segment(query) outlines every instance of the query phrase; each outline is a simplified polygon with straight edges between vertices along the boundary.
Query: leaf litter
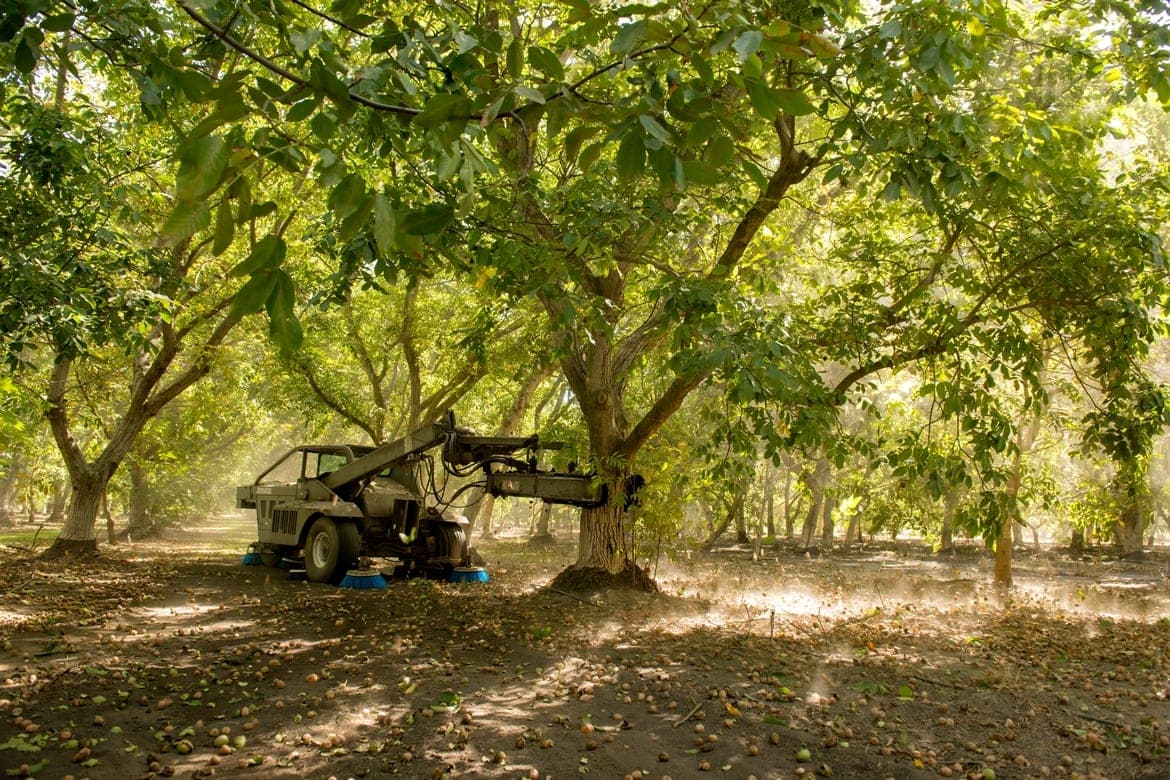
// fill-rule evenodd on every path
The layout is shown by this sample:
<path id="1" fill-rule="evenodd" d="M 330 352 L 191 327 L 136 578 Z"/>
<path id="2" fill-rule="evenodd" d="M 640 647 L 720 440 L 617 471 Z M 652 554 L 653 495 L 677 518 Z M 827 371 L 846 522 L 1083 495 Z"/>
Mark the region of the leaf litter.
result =
<path id="1" fill-rule="evenodd" d="M 0 767 L 11 777 L 263 777 L 694 777 L 712 774 L 737 778 L 890 777 L 1028 778 L 1163 777 L 1170 775 L 1170 622 L 1162 617 L 1170 591 L 1158 566 L 1083 565 L 1053 557 L 1028 562 L 1018 574 L 1022 586 L 1005 599 L 987 584 L 988 562 L 977 557 L 944 562 L 928 556 L 845 553 L 814 560 L 780 550 L 757 566 L 744 551 L 721 551 L 661 568 L 661 594 L 606 592 L 593 599 L 571 598 L 543 587 L 572 556 L 570 544 L 534 556 L 517 542 L 484 545 L 494 579 L 487 585 L 395 580 L 386 591 L 351 591 L 287 580 L 281 571 L 239 566 L 240 551 L 221 548 L 191 529 L 168 540 L 106 549 L 99 562 L 52 568 L 0 550 L 0 560 L 22 575 L 0 584 Z"/>

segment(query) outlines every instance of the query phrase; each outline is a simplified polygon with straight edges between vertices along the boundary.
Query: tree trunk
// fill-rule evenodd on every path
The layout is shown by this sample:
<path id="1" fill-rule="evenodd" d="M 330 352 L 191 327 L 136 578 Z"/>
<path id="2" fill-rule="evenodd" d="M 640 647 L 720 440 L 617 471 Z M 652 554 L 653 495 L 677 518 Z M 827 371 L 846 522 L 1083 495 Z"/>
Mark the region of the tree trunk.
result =
<path id="1" fill-rule="evenodd" d="M 1001 528 L 994 543 L 995 553 L 994 582 L 1000 588 L 1009 588 L 1013 585 L 1012 562 L 1012 547 L 1011 526 L 1010 521 L 1002 523 Z"/>
<path id="2" fill-rule="evenodd" d="M 8 473 L 0 481 L 0 526 L 7 527 L 15 525 L 12 509 L 12 503 L 16 493 L 17 473 L 17 458 L 13 457 Z"/>
<path id="3" fill-rule="evenodd" d="M 467 538 L 469 542 L 474 533 L 489 539 L 493 538 L 494 534 L 492 524 L 495 498 L 491 494 L 484 492 L 479 500 L 470 507 L 467 515 L 469 522 Z"/>
<path id="4" fill-rule="evenodd" d="M 822 544 L 826 550 L 832 550 L 834 542 L 834 527 L 833 514 L 835 506 L 834 496 L 827 493 L 823 501 L 822 520 Z"/>
<path id="5" fill-rule="evenodd" d="M 624 507 L 619 497 L 600 507 L 585 507 L 581 509 L 580 531 L 575 569 L 600 569 L 611 575 L 619 574 L 625 571 L 629 562 L 629 557 L 624 542 Z"/>
<path id="6" fill-rule="evenodd" d="M 101 508 L 109 478 L 104 470 L 90 466 L 81 470 L 71 478 L 71 496 L 62 531 L 47 551 L 43 554 L 46 559 L 55 559 L 65 557 L 82 557 L 96 554 L 97 544 L 95 532 L 97 516 Z"/>
<path id="7" fill-rule="evenodd" d="M 745 507 L 746 495 L 738 500 L 735 516 L 736 528 L 736 540 L 739 545 L 749 544 L 751 540 L 747 532 Z"/>
<path id="8" fill-rule="evenodd" d="M 775 476 L 771 461 L 766 460 L 764 470 L 763 499 L 762 513 L 765 523 L 767 538 L 774 540 L 776 535 L 775 518 Z"/>
<path id="9" fill-rule="evenodd" d="M 62 522 L 69 497 L 68 484 L 65 480 L 59 479 L 54 479 L 50 501 L 50 510 L 47 522 L 54 524 Z"/>
<path id="10" fill-rule="evenodd" d="M 847 545 L 857 544 L 860 540 L 860 520 L 862 513 L 860 507 L 851 515 L 847 525 L 844 543 Z"/>
<path id="11" fill-rule="evenodd" d="M 550 521 L 553 505 L 546 502 L 541 502 L 536 509 L 536 525 L 534 538 L 539 539 L 546 539 L 551 537 L 550 525 Z"/>
<path id="12" fill-rule="evenodd" d="M 1114 524 L 1114 535 L 1119 554 L 1128 560 L 1142 560 L 1144 556 L 1143 544 L 1143 535 L 1152 514 L 1150 493 L 1148 468 L 1143 459 L 1132 459 L 1119 465 L 1113 488 L 1122 510 Z"/>
<path id="13" fill-rule="evenodd" d="M 823 503 L 823 490 L 818 486 L 811 488 L 810 500 L 810 504 L 802 529 L 801 544 L 801 548 L 807 551 L 811 548 L 812 542 L 821 511 L 821 507 Z"/>
<path id="14" fill-rule="evenodd" d="M 107 538 L 108 544 L 114 544 L 117 542 L 115 521 L 109 506 L 109 501 L 108 484 L 107 489 L 103 491 L 101 510 L 106 523 Z"/>
<path id="15" fill-rule="evenodd" d="M 1117 537 L 1119 544 L 1119 552 L 1125 559 L 1139 561 L 1144 558 L 1143 542 L 1144 522 L 1144 514 L 1142 510 L 1140 497 L 1134 495 L 1123 509 L 1117 523 Z"/>
<path id="16" fill-rule="evenodd" d="M 1039 411 L 1035 411 L 1028 422 L 1021 416 L 1020 426 L 1017 432 L 1017 445 L 1005 491 L 1011 506 L 1011 516 L 1002 519 L 995 542 L 995 554 L 994 583 L 1001 588 L 1011 588 L 1013 584 L 1012 563 L 1013 529 L 1020 520 L 1018 498 L 1022 482 L 1023 457 L 1031 450 L 1039 431 L 1041 416 Z"/>
<path id="17" fill-rule="evenodd" d="M 1081 527 L 1073 527 L 1069 549 L 1070 554 L 1075 555 L 1083 555 L 1085 548 L 1085 530 Z"/>
<path id="18" fill-rule="evenodd" d="M 758 513 L 753 524 L 753 536 L 752 563 L 758 563 L 762 561 L 763 520 Z"/>
<path id="19" fill-rule="evenodd" d="M 944 502 L 942 523 L 938 553 L 950 553 L 954 551 L 953 535 L 954 531 L 954 518 L 959 502 L 960 496 L 957 490 L 951 489 L 946 495 Z"/>
<path id="20" fill-rule="evenodd" d="M 69 475 L 72 489 L 68 513 L 61 533 L 41 557 L 48 561 L 68 555 L 91 554 L 96 551 L 96 520 L 108 483 L 133 446 L 146 424 L 164 408 L 210 371 L 213 358 L 223 341 L 239 321 L 237 313 L 227 312 L 216 324 L 197 350 L 191 350 L 191 361 L 167 382 L 167 374 L 182 348 L 183 331 L 177 331 L 169 321 L 161 326 L 161 345 L 153 356 L 139 355 L 130 389 L 130 397 L 120 418 L 112 427 L 102 452 L 91 462 L 78 443 L 71 426 L 67 397 L 72 360 L 59 355 L 53 367 L 45 396 L 46 406 L 45 414 Z"/>
<path id="21" fill-rule="evenodd" d="M 148 475 L 144 466 L 136 462 L 128 467 L 130 482 L 130 489 L 128 501 L 128 521 L 126 535 L 130 540 L 142 538 L 148 536 L 153 529 L 153 525 L 150 515 L 150 503 Z"/>
<path id="22" fill-rule="evenodd" d="M 731 525 L 734 520 L 742 526 L 742 518 L 744 497 L 743 493 L 737 493 L 733 497 L 721 521 L 717 524 L 712 523 L 710 533 L 700 546 L 702 550 L 707 551 L 711 550 L 717 542 Z"/>
<path id="23" fill-rule="evenodd" d="M 826 499 L 825 492 L 829 477 L 829 467 L 827 459 L 822 457 L 818 459 L 813 472 L 805 477 L 805 482 L 810 494 L 810 504 L 803 527 L 801 540 L 802 548 L 807 551 L 811 549 L 817 524 L 821 517 Z"/>
<path id="24" fill-rule="evenodd" d="M 786 465 L 784 479 L 784 506 L 785 538 L 791 541 L 794 537 L 794 510 L 792 492 L 792 469 Z"/>

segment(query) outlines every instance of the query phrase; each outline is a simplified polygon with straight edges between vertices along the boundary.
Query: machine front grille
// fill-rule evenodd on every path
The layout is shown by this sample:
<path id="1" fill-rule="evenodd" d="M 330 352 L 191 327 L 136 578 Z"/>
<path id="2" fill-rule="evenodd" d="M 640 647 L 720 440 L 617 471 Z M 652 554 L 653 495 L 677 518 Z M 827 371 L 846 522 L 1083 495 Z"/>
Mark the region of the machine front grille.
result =
<path id="1" fill-rule="evenodd" d="M 273 513 L 272 529 L 274 533 L 289 534 L 295 533 L 298 513 L 294 510 L 282 509 L 275 509 Z"/>

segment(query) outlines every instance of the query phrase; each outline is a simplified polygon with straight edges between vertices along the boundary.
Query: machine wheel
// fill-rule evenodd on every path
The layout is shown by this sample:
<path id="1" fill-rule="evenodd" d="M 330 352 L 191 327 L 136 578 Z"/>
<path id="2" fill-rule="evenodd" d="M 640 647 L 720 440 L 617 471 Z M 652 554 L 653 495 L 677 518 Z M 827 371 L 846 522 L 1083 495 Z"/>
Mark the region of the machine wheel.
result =
<path id="1" fill-rule="evenodd" d="M 349 568 L 357 559 L 361 543 L 360 535 L 355 524 L 351 522 L 335 522 L 332 518 L 319 517 L 312 524 L 305 540 L 305 566 L 308 579 L 314 582 L 330 582 L 335 584 L 341 581 Z"/>
<path id="2" fill-rule="evenodd" d="M 279 567 L 282 558 L 284 554 L 285 548 L 277 546 L 261 545 L 260 550 L 261 562 L 265 567 L 274 568 Z"/>
<path id="3" fill-rule="evenodd" d="M 434 539 L 434 555 L 431 562 L 449 565 L 461 565 L 466 554 L 466 534 L 461 526 L 451 523 L 436 523 L 431 526 L 431 532 Z"/>

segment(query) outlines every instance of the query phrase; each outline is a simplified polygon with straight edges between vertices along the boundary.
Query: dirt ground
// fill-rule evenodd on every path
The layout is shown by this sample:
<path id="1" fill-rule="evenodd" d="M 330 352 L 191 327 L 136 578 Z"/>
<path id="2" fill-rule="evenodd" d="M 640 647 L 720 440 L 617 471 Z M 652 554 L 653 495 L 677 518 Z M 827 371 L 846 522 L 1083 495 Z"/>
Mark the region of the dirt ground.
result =
<path id="1" fill-rule="evenodd" d="M 392 581 L 386 590 L 349 590 L 288 580 L 285 571 L 240 565 L 253 528 L 244 516 L 221 519 L 147 543 L 106 547 L 98 562 L 50 568 L 19 550 L 0 549 L 0 711 L 0 766 L 10 776 L 106 780 L 145 777 L 352 778 L 570 777 L 889 778 L 1170 777 L 1170 589 L 1165 556 L 1146 564 L 1071 561 L 1054 554 L 1019 561 L 1017 590 L 1005 602 L 989 587 L 990 561 L 976 550 L 943 559 L 913 547 L 840 551 L 816 559 L 780 548 L 755 565 L 746 550 L 725 550 L 660 564 L 658 596 L 611 592 L 586 600 L 544 588 L 572 556 L 571 543 L 531 549 L 518 539 L 483 543 L 490 583 Z"/>

